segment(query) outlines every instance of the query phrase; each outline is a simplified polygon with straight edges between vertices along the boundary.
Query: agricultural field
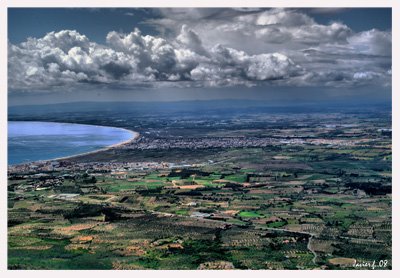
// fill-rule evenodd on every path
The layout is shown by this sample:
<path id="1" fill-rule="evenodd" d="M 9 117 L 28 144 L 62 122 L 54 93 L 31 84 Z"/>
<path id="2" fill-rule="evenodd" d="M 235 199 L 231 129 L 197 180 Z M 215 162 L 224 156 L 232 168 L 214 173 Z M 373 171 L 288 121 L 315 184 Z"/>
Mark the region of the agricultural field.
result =
<path id="1" fill-rule="evenodd" d="M 385 131 L 391 127 L 388 115 L 379 113 L 373 115 L 333 115 L 317 118 L 309 115 L 275 116 L 264 126 L 265 119 L 259 115 L 260 123 L 253 119 L 251 127 L 246 119 L 231 118 L 231 128 L 205 127 L 183 123 L 185 130 L 169 125 L 164 130 L 166 139 L 192 131 L 191 136 L 215 137 L 250 136 L 280 138 L 284 141 L 263 146 L 194 149 L 142 150 L 133 148 L 116 149 L 63 161 L 54 166 L 36 164 L 35 167 L 9 168 L 8 193 L 8 269 L 354 269 L 354 263 L 385 261 L 384 269 L 391 269 L 392 236 L 391 221 L 391 136 Z M 157 163 L 157 167 L 133 164 L 138 161 Z M 114 164 L 105 164 L 104 160 L 111 160 Z M 160 138 L 158 134 L 148 138 Z M 288 142 L 294 138 L 302 139 Z"/>

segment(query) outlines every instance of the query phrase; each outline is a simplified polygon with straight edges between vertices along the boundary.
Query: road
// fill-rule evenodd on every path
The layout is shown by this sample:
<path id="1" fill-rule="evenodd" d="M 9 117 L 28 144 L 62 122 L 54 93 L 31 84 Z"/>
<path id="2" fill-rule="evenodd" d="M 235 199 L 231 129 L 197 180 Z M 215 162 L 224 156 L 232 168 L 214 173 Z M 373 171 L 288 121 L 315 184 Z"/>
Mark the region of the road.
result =
<path id="1" fill-rule="evenodd" d="M 312 260 L 315 265 L 316 263 L 317 257 L 318 257 L 317 253 L 313 250 L 311 246 L 311 242 L 315 234 L 310 233 L 306 232 L 302 232 L 289 230 L 280 228 L 266 228 L 264 229 L 271 230 L 280 231 L 296 233 L 309 235 L 308 241 L 307 248 L 314 256 Z"/>

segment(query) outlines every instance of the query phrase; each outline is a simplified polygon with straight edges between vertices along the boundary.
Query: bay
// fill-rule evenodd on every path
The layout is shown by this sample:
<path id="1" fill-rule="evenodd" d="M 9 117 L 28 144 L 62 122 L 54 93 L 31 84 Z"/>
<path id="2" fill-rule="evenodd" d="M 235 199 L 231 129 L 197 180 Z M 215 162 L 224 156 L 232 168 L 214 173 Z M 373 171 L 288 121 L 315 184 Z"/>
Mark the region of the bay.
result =
<path id="1" fill-rule="evenodd" d="M 8 164 L 11 165 L 36 161 L 54 159 L 63 157 L 76 155 L 97 150 L 133 139 L 137 133 L 124 129 L 112 127 L 64 123 L 44 122 L 22 121 L 8 121 Z"/>

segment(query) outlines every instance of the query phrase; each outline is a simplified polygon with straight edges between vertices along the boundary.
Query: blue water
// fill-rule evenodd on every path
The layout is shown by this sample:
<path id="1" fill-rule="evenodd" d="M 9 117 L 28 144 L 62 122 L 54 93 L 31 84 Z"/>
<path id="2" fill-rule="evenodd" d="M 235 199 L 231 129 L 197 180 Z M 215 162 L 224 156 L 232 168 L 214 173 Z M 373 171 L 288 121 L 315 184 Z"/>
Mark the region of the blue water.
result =
<path id="1" fill-rule="evenodd" d="M 9 165 L 35 161 L 52 159 L 79 154 L 96 150 L 131 139 L 135 135 L 127 130 L 110 127 L 62 123 L 38 122 L 8 121 L 8 163 Z"/>

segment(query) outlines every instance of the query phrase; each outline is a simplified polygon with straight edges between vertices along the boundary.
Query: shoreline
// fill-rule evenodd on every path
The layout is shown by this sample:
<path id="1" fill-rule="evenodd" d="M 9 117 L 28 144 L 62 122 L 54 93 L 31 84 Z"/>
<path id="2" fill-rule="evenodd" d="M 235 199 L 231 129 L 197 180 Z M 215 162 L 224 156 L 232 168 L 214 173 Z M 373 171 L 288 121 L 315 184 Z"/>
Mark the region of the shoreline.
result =
<path id="1" fill-rule="evenodd" d="M 41 122 L 45 123 L 68 124 L 73 124 L 86 126 L 97 127 L 103 127 L 108 128 L 117 129 L 129 132 L 132 136 L 130 139 L 111 145 L 103 147 L 99 149 L 82 153 L 67 156 L 49 159 L 32 161 L 30 162 L 21 163 L 8 165 L 8 167 L 34 163 L 43 163 L 52 161 L 56 161 L 65 160 L 73 158 L 96 153 L 119 147 L 125 145 L 134 141 L 138 139 L 140 135 L 138 132 L 123 128 L 119 127 L 108 126 L 96 125 L 85 124 L 73 123 L 60 122 L 42 121 L 11 121 L 14 122 L 35 122 L 39 123 Z"/>
<path id="2" fill-rule="evenodd" d="M 57 158 L 45 160 L 35 161 L 38 162 L 43 162 L 54 161 L 65 160 L 69 159 L 86 155 L 88 155 L 104 151 L 119 147 L 134 141 L 141 135 L 137 132 L 121 128 L 117 128 L 120 129 L 125 130 L 130 132 L 133 136 L 131 139 L 118 143 L 108 146 L 104 147 L 100 149 L 73 155 Z M 100 126 L 103 127 L 109 127 L 107 126 Z"/>

